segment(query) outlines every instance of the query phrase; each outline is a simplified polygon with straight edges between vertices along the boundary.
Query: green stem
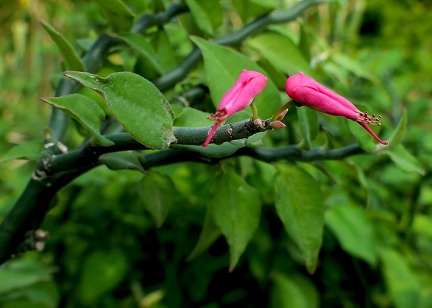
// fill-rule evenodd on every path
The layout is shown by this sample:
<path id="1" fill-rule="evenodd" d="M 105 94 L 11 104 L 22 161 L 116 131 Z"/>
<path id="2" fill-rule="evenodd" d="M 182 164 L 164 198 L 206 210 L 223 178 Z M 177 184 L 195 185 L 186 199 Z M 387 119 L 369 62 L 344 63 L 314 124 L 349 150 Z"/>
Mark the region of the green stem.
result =
<path id="1" fill-rule="evenodd" d="M 276 121 L 281 113 L 295 105 L 294 101 L 292 100 L 290 100 L 282 106 L 276 110 L 276 111 L 273 115 L 271 119 L 271 122 Z"/>
<path id="2" fill-rule="evenodd" d="M 0 263 L 6 261 L 19 245 L 24 238 L 26 232 L 37 227 L 41 222 L 49 208 L 49 204 L 57 191 L 78 176 L 98 165 L 98 156 L 115 150 L 145 149 L 145 147 L 126 134 L 110 136 L 117 141 L 115 147 L 106 149 L 91 147 L 89 143 L 85 143 L 79 148 L 69 153 L 57 155 L 53 162 L 39 161 L 37 171 L 51 172 L 47 178 L 41 179 L 35 177 L 30 180 L 25 190 L 0 226 Z M 245 26 L 237 32 L 215 39 L 214 43 L 222 45 L 237 45 L 253 34 L 260 31 L 270 24 L 287 22 L 293 20 L 303 13 L 307 8 L 326 2 L 318 0 L 302 1 L 287 10 L 276 12 L 259 17 Z M 183 79 L 198 64 L 202 57 L 200 50 L 196 48 L 174 69 L 153 82 L 162 91 L 170 88 Z M 107 52 L 114 46 L 121 44 L 120 40 L 103 33 L 84 57 L 83 61 L 88 71 L 93 72 L 99 68 Z M 154 16 L 147 15 L 138 20 L 132 31 L 137 32 L 143 32 L 151 26 L 160 25 L 172 19 L 172 17 L 185 11 L 185 6 L 175 4 L 165 11 Z M 234 140 L 231 129 L 238 128 L 237 136 L 244 139 L 249 135 L 256 133 L 256 126 L 229 124 L 228 129 L 223 125 L 216 133 L 214 140 L 218 143 Z M 52 138 L 45 142 L 62 141 L 68 126 L 68 117 L 62 112 L 58 110 L 53 110 L 49 126 L 52 131 Z M 196 144 L 198 139 L 200 144 L 204 141 L 193 137 L 200 136 L 205 137 L 208 131 L 196 130 L 191 131 L 186 128 L 175 128 L 175 134 L 179 136 L 178 140 L 185 144 Z M 249 155 L 258 159 L 266 160 L 269 154 L 273 159 L 278 159 L 280 154 L 277 149 L 269 153 L 245 148 L 237 155 Z M 77 92 L 78 86 L 70 81 L 61 81 L 55 95 L 65 95 Z M 176 161 L 186 161 L 189 159 L 180 154 L 184 152 L 170 151 L 159 152 L 165 155 L 176 155 Z M 154 166 L 170 161 L 166 159 L 162 161 L 154 160 Z M 196 153 L 205 163 L 212 160 Z M 55 166 L 59 166 L 58 170 L 54 172 L 50 167 L 51 162 Z"/>
<path id="3" fill-rule="evenodd" d="M 250 105 L 250 106 L 252 110 L 252 114 L 253 112 L 252 118 L 253 120 L 257 120 L 259 118 L 258 114 L 258 110 L 256 104 L 255 105 L 254 100 Z"/>
<path id="4" fill-rule="evenodd" d="M 309 8 L 320 4 L 326 2 L 325 0 L 311 0 L 307 1 L 301 1 L 286 10 L 278 11 L 258 17 L 237 31 L 214 39 L 213 42 L 220 45 L 231 46 L 239 44 L 252 35 L 260 31 L 269 25 L 288 22 L 293 20 L 300 16 L 303 12 Z M 175 68 L 152 82 L 162 91 L 164 91 L 174 86 L 178 82 L 184 79 L 189 72 L 197 66 L 202 57 L 202 55 L 199 49 L 195 48 L 189 55 L 185 57 L 183 61 Z"/>

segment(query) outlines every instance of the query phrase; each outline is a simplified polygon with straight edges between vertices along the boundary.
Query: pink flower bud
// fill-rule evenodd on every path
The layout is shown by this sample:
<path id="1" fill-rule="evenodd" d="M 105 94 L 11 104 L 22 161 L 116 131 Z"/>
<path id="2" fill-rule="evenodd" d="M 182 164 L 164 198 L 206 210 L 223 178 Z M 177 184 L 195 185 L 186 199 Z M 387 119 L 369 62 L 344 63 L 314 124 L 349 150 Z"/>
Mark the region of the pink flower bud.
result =
<path id="1" fill-rule="evenodd" d="M 286 125 L 282 122 L 278 120 L 276 121 L 274 121 L 270 123 L 270 126 L 274 129 L 281 129 L 286 127 Z"/>
<path id="2" fill-rule="evenodd" d="M 366 112 L 361 112 L 349 101 L 343 97 L 322 85 L 315 80 L 299 72 L 300 73 L 290 76 L 286 82 L 286 92 L 288 96 L 297 102 L 310 108 L 330 115 L 338 116 L 342 116 L 357 122 L 362 126 L 379 142 L 387 146 L 388 142 L 382 141 L 371 129 L 368 124 L 380 126 L 380 122 L 381 116 L 370 115 Z"/>
<path id="3" fill-rule="evenodd" d="M 283 120 L 283 119 L 287 113 L 288 111 L 288 109 L 286 109 L 280 113 L 277 118 L 277 120 Z"/>
<path id="4" fill-rule="evenodd" d="M 263 125 L 263 121 L 262 120 L 258 118 L 257 120 L 256 118 L 253 122 L 256 127 L 261 127 Z"/>
<path id="5" fill-rule="evenodd" d="M 244 109 L 250 105 L 256 96 L 262 92 L 266 85 L 267 78 L 259 72 L 243 70 L 242 71 L 238 79 L 233 86 L 233 87 L 228 90 L 222 98 L 217 111 L 211 115 L 209 119 L 214 120 L 215 122 L 202 146 L 205 147 L 210 143 L 216 131 L 217 127 L 223 123 L 227 118 L 235 113 Z"/>

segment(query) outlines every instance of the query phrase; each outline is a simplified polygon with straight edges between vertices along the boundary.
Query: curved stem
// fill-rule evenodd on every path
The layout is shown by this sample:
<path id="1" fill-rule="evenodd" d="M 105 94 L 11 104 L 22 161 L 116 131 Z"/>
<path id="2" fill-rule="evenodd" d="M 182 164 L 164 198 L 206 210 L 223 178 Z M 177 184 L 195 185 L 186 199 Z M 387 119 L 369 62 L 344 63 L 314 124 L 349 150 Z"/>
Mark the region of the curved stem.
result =
<path id="1" fill-rule="evenodd" d="M 325 0 L 311 0 L 299 2 L 287 10 L 278 11 L 258 17 L 237 31 L 214 39 L 213 42 L 217 44 L 230 46 L 239 44 L 247 38 L 263 29 L 267 26 L 271 24 L 281 23 L 291 21 L 298 17 L 307 9 L 325 2 Z M 198 48 L 194 48 L 190 54 L 175 68 L 159 78 L 153 81 L 156 86 L 162 91 L 164 91 L 174 86 L 178 82 L 182 80 L 189 72 L 197 66 L 202 57 L 202 54 Z"/>
<path id="2" fill-rule="evenodd" d="M 116 134 L 108 137 L 115 141 L 115 146 L 110 148 L 93 147 L 87 142 L 77 149 L 68 153 L 41 159 L 33 176 L 23 193 L 0 226 L 0 263 L 8 259 L 22 241 L 27 231 L 38 226 L 49 209 L 49 205 L 56 192 L 78 176 L 98 165 L 98 157 L 103 154 L 115 151 L 138 149 L 146 148 L 127 134 Z M 300 1 L 290 9 L 261 16 L 234 33 L 214 39 L 215 43 L 223 45 L 237 45 L 251 35 L 258 32 L 270 24 L 286 22 L 294 19 L 310 7 L 325 2 L 318 0 Z M 233 156 L 248 155 L 264 161 L 271 161 L 288 157 L 303 159 L 323 159 L 358 153 L 358 147 L 341 153 L 321 150 L 315 153 L 303 152 L 295 148 L 289 147 L 282 149 L 241 149 Z M 201 52 L 196 47 L 176 68 L 153 82 L 162 91 L 172 87 L 181 80 L 198 64 L 202 57 Z M 94 72 L 99 68 L 106 53 L 114 46 L 121 44 L 120 40 L 103 33 L 96 41 L 83 58 L 87 71 Z M 245 138 L 260 131 L 257 126 L 239 122 L 241 124 L 230 124 L 222 126 L 217 130 L 213 139 L 216 144 L 240 138 Z M 154 15 L 145 15 L 137 21 L 132 30 L 136 32 L 143 32 L 150 27 L 163 24 L 173 17 L 187 10 L 184 5 L 173 4 L 164 12 Z M 46 142 L 56 144 L 64 138 L 68 124 L 68 117 L 62 112 L 58 110 L 53 110 L 49 125 L 52 133 Z M 146 163 L 154 166 L 169 163 L 173 160 L 180 161 L 189 160 L 190 151 L 179 151 L 165 150 L 145 157 Z M 174 132 L 180 144 L 201 144 L 207 135 L 208 128 L 175 128 Z M 56 95 L 66 95 L 78 91 L 79 85 L 70 81 L 62 80 L 57 88 Z M 200 154 L 195 153 L 192 157 L 202 162 L 210 162 L 215 161 Z M 269 130 L 266 125 L 263 131 Z M 248 123 L 254 123 L 248 119 Z"/>
<path id="3" fill-rule="evenodd" d="M 259 118 L 258 111 L 256 104 L 253 101 L 250 105 L 250 107 L 252 110 L 252 118 L 253 120 L 257 120 Z"/>
<path id="4" fill-rule="evenodd" d="M 295 101 L 291 100 L 289 101 L 277 109 L 271 119 L 272 122 L 278 120 L 279 115 L 286 110 L 287 110 L 296 104 L 293 102 Z"/>

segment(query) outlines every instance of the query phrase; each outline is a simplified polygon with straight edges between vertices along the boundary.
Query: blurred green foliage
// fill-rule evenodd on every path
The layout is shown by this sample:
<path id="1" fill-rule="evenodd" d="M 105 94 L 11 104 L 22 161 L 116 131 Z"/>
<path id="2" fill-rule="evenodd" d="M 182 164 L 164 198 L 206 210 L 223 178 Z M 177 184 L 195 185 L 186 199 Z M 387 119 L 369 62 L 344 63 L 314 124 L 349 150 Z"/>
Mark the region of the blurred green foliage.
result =
<path id="1" fill-rule="evenodd" d="M 430 105 L 432 93 L 432 44 L 431 1 L 338 0 L 310 9 L 293 23 L 274 25 L 247 40 L 237 48 L 249 62 L 253 61 L 267 72 L 276 87 L 283 92 L 284 74 L 304 70 L 343 95 L 383 116 L 382 136 L 388 139 L 405 115 L 407 128 L 400 131 L 401 146 L 377 151 L 376 155 L 364 154 L 341 160 L 298 163 L 299 172 L 318 183 L 325 209 L 323 238 L 316 271 L 312 276 L 307 272 L 296 232 L 279 219 L 274 203 L 283 196 L 283 179 L 274 175 L 281 170 L 298 170 L 286 163 L 269 164 L 246 157 L 228 158 L 216 166 L 184 162 L 153 168 L 150 173 L 127 170 L 113 171 L 103 166 L 84 174 L 60 191 L 42 226 L 50 235 L 43 252 L 26 252 L 0 267 L 0 307 L 9 307 L 394 307 L 432 307 L 432 179 L 432 126 Z M 131 23 L 130 16 L 163 11 L 170 1 L 125 1 L 121 10 L 115 10 L 121 1 L 103 1 L 115 7 L 106 14 L 96 1 L 77 1 L 3 0 L 0 12 L 0 112 L 0 154 L 5 155 L 11 149 L 28 141 L 43 140 L 51 109 L 38 98 L 53 95 L 60 74 L 65 69 L 61 54 L 38 20 L 44 20 L 70 42 L 78 55 L 82 55 L 101 32 L 129 29 Z M 193 47 L 188 34 L 209 38 L 232 32 L 260 15 L 273 10 L 292 6 L 295 1 L 187 1 L 190 12 L 143 36 L 125 35 L 121 37 L 131 48 L 113 51 L 105 60 L 99 74 L 105 76 L 111 72 L 129 70 L 153 79 L 172 69 Z M 301 143 L 308 149 L 319 146 L 340 147 L 356 140 L 370 152 L 378 148 L 369 139 L 362 142 L 361 127 L 318 114 L 319 132 L 316 127 L 316 115 L 290 110 L 284 120 L 288 130 L 271 132 L 261 142 L 267 147 Z M 34 161 L 8 160 L 0 165 L 0 217 L 4 218 L 22 191 L 35 165 Z M 233 213 L 239 223 L 253 226 L 252 234 L 244 234 L 241 227 L 217 213 L 213 222 L 205 215 L 226 205 L 223 198 L 213 198 L 209 207 L 209 197 L 231 190 L 219 173 L 231 174 L 229 184 L 246 187 L 244 193 L 254 215 L 260 213 L 259 221 Z M 207 62 L 195 70 L 173 90 L 164 93 L 169 100 L 184 89 L 200 82 L 215 88 Z M 78 129 L 71 126 L 63 142 L 70 148 L 77 147 L 82 137 Z M 196 118 L 187 108 L 176 112 L 178 123 L 187 123 L 187 117 Z M 244 253 L 237 251 L 233 258 L 233 241 L 247 242 L 251 238 Z M 204 53 L 204 61 L 216 51 L 232 56 L 234 52 L 217 48 Z M 200 102 L 203 111 L 214 111 L 211 103 Z M 304 202 L 297 193 L 284 202 Z M 35 153 L 35 144 L 20 153 Z M 301 187 L 306 190 L 316 188 L 303 183 Z M 296 214 L 301 225 L 301 206 Z M 241 58 L 237 52 L 233 65 Z M 207 93 L 210 98 L 221 94 Z M 154 206 L 159 201 L 165 208 Z M 86 89 L 79 92 L 91 96 Z"/>

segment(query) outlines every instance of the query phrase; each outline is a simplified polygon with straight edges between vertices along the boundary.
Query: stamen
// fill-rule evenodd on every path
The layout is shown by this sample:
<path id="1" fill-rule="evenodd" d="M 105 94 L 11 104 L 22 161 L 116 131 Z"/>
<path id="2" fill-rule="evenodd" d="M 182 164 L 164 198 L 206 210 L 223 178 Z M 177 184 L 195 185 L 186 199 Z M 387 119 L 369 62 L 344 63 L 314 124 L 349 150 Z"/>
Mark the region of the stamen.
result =
<path id="1" fill-rule="evenodd" d="M 359 112 L 359 117 L 357 121 L 372 125 L 378 126 L 382 126 L 381 125 L 380 121 L 382 117 L 381 115 L 376 116 L 375 114 L 369 115 L 368 112 Z"/>
<path id="2" fill-rule="evenodd" d="M 209 120 L 218 122 L 226 116 L 226 110 L 224 109 L 222 110 L 218 110 L 214 113 L 211 113 L 209 117 L 207 119 Z"/>

